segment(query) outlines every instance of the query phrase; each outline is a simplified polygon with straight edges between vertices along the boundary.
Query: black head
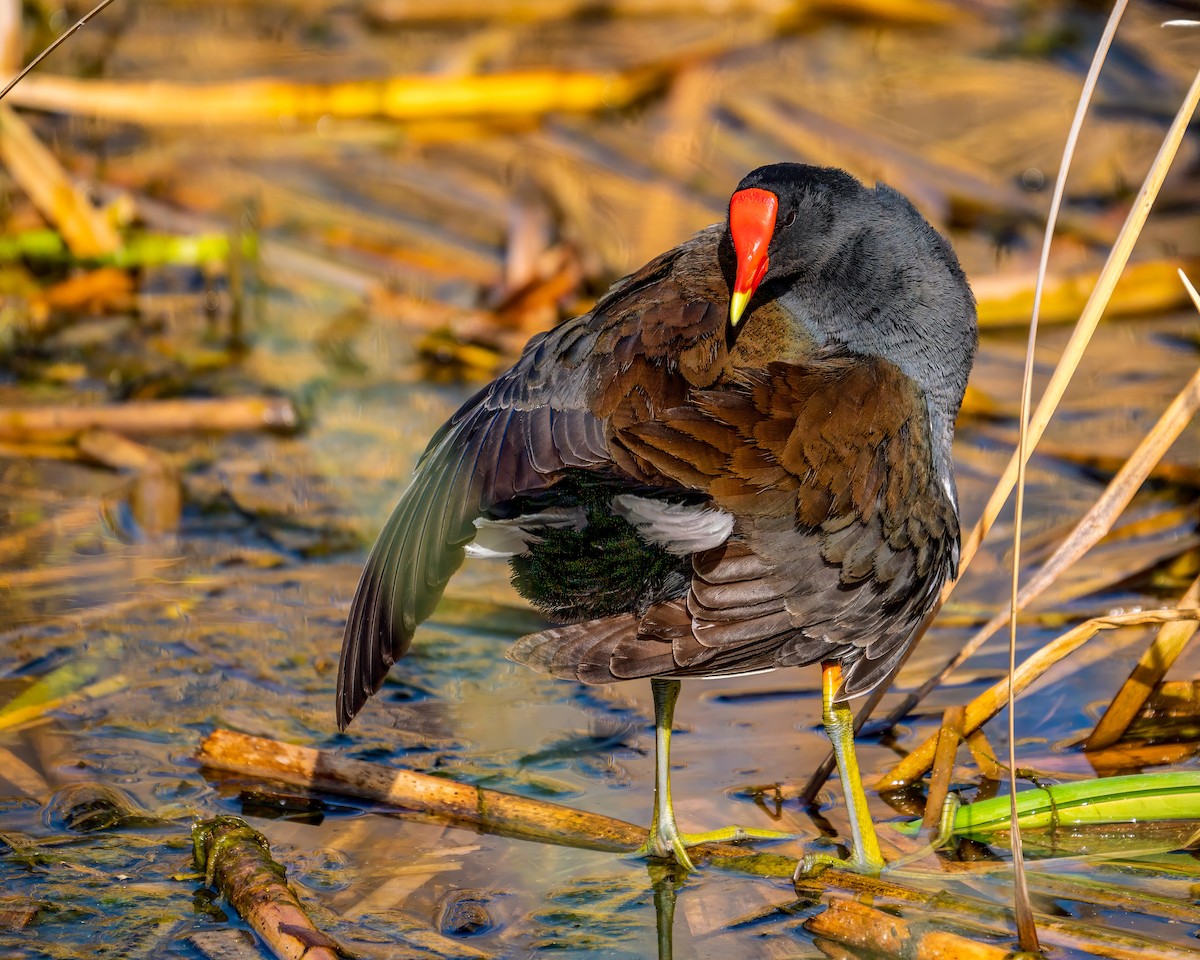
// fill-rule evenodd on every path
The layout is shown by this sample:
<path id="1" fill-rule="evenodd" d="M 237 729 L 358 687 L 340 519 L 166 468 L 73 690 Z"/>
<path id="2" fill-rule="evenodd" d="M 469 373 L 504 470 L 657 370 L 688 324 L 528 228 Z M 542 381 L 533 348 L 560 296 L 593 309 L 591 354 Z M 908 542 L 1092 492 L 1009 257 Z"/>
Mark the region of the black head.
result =
<path id="1" fill-rule="evenodd" d="M 902 195 L 881 183 L 871 190 L 841 170 L 783 162 L 758 168 L 745 177 L 731 197 L 727 229 L 721 243 L 720 261 L 731 291 L 730 324 L 747 326 L 746 335 L 752 335 L 754 308 L 771 300 L 784 308 L 812 341 L 831 351 L 881 357 L 899 366 L 925 393 L 936 434 L 944 431 L 947 445 L 976 350 L 975 302 L 953 250 Z"/>

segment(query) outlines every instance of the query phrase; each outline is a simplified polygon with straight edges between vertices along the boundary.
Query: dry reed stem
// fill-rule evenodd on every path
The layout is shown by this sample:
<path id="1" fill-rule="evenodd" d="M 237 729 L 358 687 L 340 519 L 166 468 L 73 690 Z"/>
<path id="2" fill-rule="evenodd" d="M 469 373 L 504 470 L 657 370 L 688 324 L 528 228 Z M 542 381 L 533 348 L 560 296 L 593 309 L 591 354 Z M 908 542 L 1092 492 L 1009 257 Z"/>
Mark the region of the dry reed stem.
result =
<path id="1" fill-rule="evenodd" d="M 1081 466 L 1099 473 L 1115 474 L 1126 464 L 1126 458 L 1097 452 L 1091 449 L 1072 445 L 1071 438 L 1067 437 L 1061 440 L 1049 441 L 1044 438 L 1038 446 L 1038 452 L 1042 455 L 1059 459 Z M 1175 485 L 1200 489 L 1200 464 L 1159 461 L 1150 471 L 1149 478 Z M 1015 431 L 998 428 L 993 425 L 982 425 L 981 429 L 990 438 L 998 442 L 1015 444 L 1017 436 Z"/>
<path id="2" fill-rule="evenodd" d="M 1093 58 L 1066 142 L 1044 233 L 1034 294 L 1022 381 L 1018 443 L 1016 448 L 1015 507 L 1009 608 L 1008 681 L 1006 688 L 1008 735 L 1008 766 L 1010 793 L 1010 837 L 1014 883 L 1014 909 L 1020 949 L 1026 952 L 1040 951 L 1040 945 L 1027 883 L 1017 803 L 1016 736 L 1015 720 L 1017 624 L 1022 598 L 1019 588 L 1025 484 L 1027 460 L 1039 437 L 1031 437 L 1030 412 L 1038 326 L 1053 237 L 1065 191 L 1066 181 L 1084 119 L 1110 46 L 1128 1 L 1116 0 Z M 1122 271 L 1113 276 L 1114 287 Z M 1042 402 L 1051 394 L 1048 386 Z M 1104 303 L 1111 299 L 1112 288 Z M 1200 84 L 1200 72 L 1195 81 Z"/>
<path id="3" fill-rule="evenodd" d="M 162 459 L 164 455 L 159 451 L 106 429 L 100 428 L 86 431 L 80 435 L 77 442 L 81 452 L 94 461 L 113 470 L 124 471 L 138 471 Z"/>
<path id="4" fill-rule="evenodd" d="M 1134 914 L 1195 925 L 1200 923 L 1200 909 L 1192 902 L 1171 900 L 1143 892 L 1118 888 L 1111 883 L 1078 876 L 1061 876 L 1045 873 L 1029 872 L 1030 889 L 1039 894 L 1111 910 L 1119 910 Z M 1095 860 L 1086 854 L 1080 868 L 1086 870 Z"/>
<path id="5" fill-rule="evenodd" d="M 82 191 L 77 188 L 54 156 L 39 140 L 24 120 L 6 105 L 0 103 L 0 161 L 45 219 L 59 231 L 71 252 L 80 257 L 90 257 L 113 253 L 120 247 L 120 238 L 101 210 L 95 209 Z"/>
<path id="6" fill-rule="evenodd" d="M 1012 910 L 979 897 L 957 894 L 947 887 L 950 877 L 926 874 L 921 878 L 936 885 L 933 892 L 896 881 L 905 877 L 904 872 L 893 873 L 880 878 L 870 878 L 844 871 L 826 871 L 817 878 L 796 883 L 797 891 L 823 901 L 838 897 L 838 890 L 847 891 L 876 905 L 919 905 L 931 922 L 960 924 L 1005 937 L 1013 937 Z M 1085 922 L 1038 913 L 1036 919 L 1042 939 L 1051 945 L 1081 951 L 1086 955 L 1131 960 L 1194 960 L 1196 951 L 1158 940 Z M 1166 917 L 1167 913 L 1155 914 L 1154 903 L 1144 903 L 1146 914 Z M 1079 902 L 1100 902 L 1089 890 L 1088 899 Z M 955 869 L 954 873 L 969 874 L 976 871 Z M 1008 870 L 1008 863 L 994 868 Z M 967 866 L 943 864 L 943 868 Z"/>
<path id="7" fill-rule="evenodd" d="M 219 890 L 242 918 L 261 936 L 275 955 L 283 960 L 336 960 L 345 955 L 337 943 L 315 927 L 287 883 L 285 868 L 272 858 L 266 838 L 239 818 L 224 816 L 197 823 L 193 828 L 194 859 L 197 869 L 205 873 L 205 884 Z"/>
<path id="8" fill-rule="evenodd" d="M 1091 619 L 1055 639 L 1034 653 L 1017 668 L 1012 679 L 1015 694 L 1019 694 L 1050 667 L 1065 658 L 1102 630 L 1122 627 L 1198 620 L 1200 609 L 1189 608 L 1132 612 Z M 938 736 L 936 732 L 904 758 L 890 771 L 879 779 L 877 789 L 894 789 L 908 785 L 927 771 L 934 760 Z M 966 708 L 963 730 L 965 735 L 970 735 L 998 713 L 1006 705 L 1010 681 L 1006 678 L 976 697 Z"/>
<path id="9" fill-rule="evenodd" d="M 980 771 L 981 776 L 985 778 L 998 781 L 1003 779 L 1006 773 L 1005 767 L 997 760 L 996 752 L 982 729 L 978 729 L 964 739 Z"/>
<path id="10" fill-rule="evenodd" d="M 626 853 L 644 841 L 644 827 L 542 801 L 336 756 L 326 752 L 217 729 L 202 742 L 197 757 L 206 766 L 411 808 L 509 835 Z M 856 894 L 903 903 L 933 904 L 965 920 L 983 916 L 994 931 L 1011 936 L 1004 909 L 977 898 L 947 894 L 944 875 L 893 874 L 883 878 L 868 877 L 845 870 L 828 869 L 818 877 L 796 881 L 797 892 L 818 899 L 829 899 L 832 890 L 848 890 Z M 1088 940 L 1088 926 L 1039 915 L 1048 942 L 1082 944 L 1097 955 L 1131 958 L 1133 949 L 1144 950 L 1146 958 L 1173 958 L 1184 954 L 1164 952 L 1155 941 L 1122 936 L 1115 951 L 1108 953 Z M 746 870 L 763 876 L 790 877 L 797 861 L 792 857 L 755 854 L 752 850 L 727 844 L 707 844 L 693 850 L 725 869 Z M 933 895 L 903 881 L 910 878 L 935 882 L 938 892 Z M 767 860 L 766 870 L 755 864 Z"/>
<path id="11" fill-rule="evenodd" d="M 1036 446 L 1065 391 L 1096 328 L 1159 192 L 1200 99 L 1200 76 L 1198 72 L 1177 112 L 1114 244 L 1093 290 L 1038 404 L 1028 424 L 1027 454 Z M 957 583 L 961 579 L 1012 492 L 1017 479 L 1020 451 L 1015 449 L 978 521 L 962 542 L 957 577 L 944 587 L 937 602 L 914 632 L 909 647 L 897 668 L 901 667 L 923 638 Z M 804 795 L 810 802 L 833 770 L 834 760 L 830 750 L 809 780 Z M 855 730 L 860 730 L 884 696 L 885 683 L 870 694 L 856 716 Z M 910 697 L 905 700 L 907 711 L 914 706 Z"/>
<path id="12" fill-rule="evenodd" d="M 345 759 L 329 752 L 217 729 L 202 741 L 196 757 L 204 766 L 372 800 L 471 825 L 488 832 L 591 849 L 628 853 L 640 846 L 647 836 L 645 828 L 620 820 L 543 801 L 368 762 Z M 794 857 L 756 853 L 753 849 L 726 843 L 709 843 L 691 849 L 692 858 L 710 859 L 723 867 L 778 877 L 790 877 L 798 864 Z"/>
<path id="13" fill-rule="evenodd" d="M 30 542 L 42 537 L 51 535 L 64 536 L 95 525 L 100 519 L 100 502 L 85 500 L 82 504 L 68 509 L 0 538 L 0 562 L 11 561 L 28 547 Z"/>
<path id="14" fill-rule="evenodd" d="M 1178 285 L 1177 272 L 1180 268 L 1200 268 L 1200 261 L 1191 258 L 1150 260 L 1127 265 L 1104 309 L 1104 317 L 1139 317 L 1176 309 L 1188 301 Z M 1030 316 L 1036 284 L 1036 273 L 996 273 L 972 279 L 972 288 L 977 300 L 978 321 L 982 329 L 1026 324 Z M 1063 324 L 1076 321 L 1100 275 L 1095 270 L 1078 270 L 1052 276 L 1047 279 L 1040 310 L 1040 324 Z"/>
<path id="15" fill-rule="evenodd" d="M 1090 297 L 1029 422 L 1029 449 L 1036 446 L 1070 382 L 1144 225 L 1200 99 L 1200 72 L 1198 72 L 1170 128 L 1124 223 Z M 1013 490 L 1018 468 L 1018 455 L 1015 450 L 979 520 L 962 543 L 959 577 L 971 561 Z M 954 584 L 949 584 L 943 592 L 943 599 L 948 595 Z"/>
<path id="16" fill-rule="evenodd" d="M 1178 658 L 1199 627 L 1196 623 L 1181 622 L 1164 625 L 1160 630 L 1116 695 L 1083 745 L 1085 750 L 1094 751 L 1111 746 L 1119 741 L 1163 677 Z M 1182 607 L 1200 607 L 1200 576 L 1190 586 L 1178 603 Z"/>
<path id="17" fill-rule="evenodd" d="M 1197 624 L 1167 624 L 1160 630 L 1110 704 L 1083 746 L 1085 750 L 1096 751 L 1117 743 L 1197 630 Z M 1197 577 L 1179 602 L 1183 607 L 1200 605 L 1200 577 Z M 1200 312 L 1200 296 L 1182 269 L 1177 273 L 1196 309 Z"/>
<path id="18" fill-rule="evenodd" d="M 628 852 L 644 842 L 646 830 L 629 823 L 541 801 L 375 764 L 342 758 L 328 752 L 281 743 L 218 729 L 203 740 L 197 757 L 201 763 L 214 768 L 263 776 L 449 817 L 493 831 Z"/>
<path id="19" fill-rule="evenodd" d="M 5 713 L 0 719 L 0 731 L 12 730 L 42 719 L 51 712 L 78 702 L 100 698 L 123 689 L 128 681 L 123 675 L 119 674 L 88 685 L 57 698 Z"/>
<path id="20" fill-rule="evenodd" d="M 1022 587 L 1015 601 L 1016 611 L 1021 612 L 1107 534 L 1154 468 L 1200 409 L 1200 369 L 1198 369 L 1110 482 L 1102 495 L 1080 520 L 1054 553 Z M 906 696 L 888 718 L 889 722 L 896 722 L 938 686 L 1001 628 L 1009 623 L 1012 609 L 1005 607 L 965 642 L 958 652 L 916 690 Z M 1193 601 L 1182 606 L 1195 606 Z"/>
<path id="21" fill-rule="evenodd" d="M 943 24 L 962 16 L 954 5 L 936 0 L 705 0 L 699 6 L 695 0 L 605 0 L 603 14 L 613 18 L 695 16 L 701 11 L 707 16 L 742 16 L 749 14 L 785 19 L 790 22 L 824 15 L 860 18 L 874 22 L 925 25 Z M 365 9 L 366 17 L 383 24 L 435 21 L 495 19 L 522 22 L 568 19 L 594 13 L 597 9 L 595 0 L 504 0 L 486 6 L 475 0 L 370 0 Z"/>
<path id="22" fill-rule="evenodd" d="M 179 469 L 167 454 L 107 430 L 89 430 L 81 435 L 78 442 L 81 452 L 96 461 L 115 470 L 132 471 L 135 475 L 129 491 L 129 502 L 133 517 L 141 533 L 152 538 L 177 531 L 181 519 L 183 504 L 183 492 Z"/>
<path id="23" fill-rule="evenodd" d="M 102 429 L 121 434 L 139 434 L 190 431 L 251 431 L 264 429 L 291 430 L 298 426 L 298 416 L 290 401 L 284 397 L 236 397 L 213 399 L 149 401 L 133 401 L 120 404 L 92 406 L 0 407 L 0 439 L 42 442 L 69 439 L 89 430 Z"/>
<path id="24" fill-rule="evenodd" d="M 1157 196 L 1200 99 L 1200 76 L 1198 72 L 1166 135 L 1116 240 L 1089 299 L 1028 424 L 1028 451 L 1036 446 L 1076 370 Z M 944 587 L 938 603 L 917 629 L 912 647 L 922 638 L 956 584 L 962 577 L 1007 501 L 1016 483 L 1020 454 L 1014 450 L 978 521 L 961 544 L 958 578 Z M 865 719 L 879 702 L 882 693 L 871 695 L 860 715 Z M 904 712 L 909 711 L 922 699 L 910 694 L 903 702 Z M 899 707 L 891 716 L 899 715 Z"/>
<path id="25" fill-rule="evenodd" d="M 51 793 L 51 787 L 38 772 L 5 747 L 0 746 L 0 779 L 6 781 L 28 796 L 43 799 Z"/>
<path id="26" fill-rule="evenodd" d="M 804 927 L 811 934 L 856 948 L 910 960 L 1003 960 L 1011 955 L 1007 949 L 975 941 L 955 933 L 936 929 L 928 923 L 915 923 L 855 901 L 833 899 L 824 911 L 806 921 Z"/>
<path id="27" fill-rule="evenodd" d="M 1114 523 L 1128 505 L 1154 468 L 1200 409 L 1200 370 L 1199 368 L 1136 448 L 1122 468 L 1108 485 L 1102 495 L 1078 523 L 1068 537 L 1025 585 L 1018 599 L 1018 610 L 1024 608 L 1111 530 Z"/>
<path id="28" fill-rule="evenodd" d="M 1082 875 L 1100 864 L 1093 853 L 1054 857 L 1046 866 L 1046 870 L 1030 870 L 1029 877 L 1030 889 L 1058 898 L 1107 909 L 1119 910 L 1164 920 L 1173 920 L 1194 925 L 1200 924 L 1200 907 L 1193 900 L 1188 889 L 1181 890 L 1177 899 L 1170 899 L 1163 894 L 1116 886 L 1113 881 L 1102 879 L 1101 875 L 1089 876 Z M 999 878 L 1009 869 L 1003 861 L 976 861 L 957 865 L 969 878 L 965 882 L 976 888 L 979 880 Z M 1120 875 L 1120 868 L 1114 866 L 1117 881 L 1129 879 L 1128 875 Z M 1062 870 L 1070 873 L 1048 872 Z"/>
<path id="29" fill-rule="evenodd" d="M 1150 767 L 1174 765 L 1193 759 L 1197 755 L 1198 749 L 1196 742 L 1133 745 L 1120 744 L 1110 747 L 1086 752 L 1085 756 L 1097 775 L 1103 777 L 1140 770 Z"/>
<path id="30" fill-rule="evenodd" d="M 926 808 L 923 820 L 923 828 L 936 830 L 940 823 L 943 805 L 949 792 L 958 748 L 963 738 L 963 722 L 966 709 L 961 705 L 953 705 L 946 709 L 939 733 L 932 776 L 926 802 Z"/>
<path id="31" fill-rule="evenodd" d="M 663 77 L 658 70 L 598 73 L 546 70 L 535 70 L 480 76 L 416 76 L 322 85 L 270 80 L 250 80 L 210 85 L 111 80 L 87 80 L 45 75 L 29 76 L 9 97 L 21 107 L 142 124 L 166 126 L 276 122 L 281 116 L 313 121 L 326 116 L 338 119 L 378 117 L 401 121 L 479 117 L 505 117 L 562 112 L 587 112 L 624 107 L 644 96 L 660 84 Z"/>

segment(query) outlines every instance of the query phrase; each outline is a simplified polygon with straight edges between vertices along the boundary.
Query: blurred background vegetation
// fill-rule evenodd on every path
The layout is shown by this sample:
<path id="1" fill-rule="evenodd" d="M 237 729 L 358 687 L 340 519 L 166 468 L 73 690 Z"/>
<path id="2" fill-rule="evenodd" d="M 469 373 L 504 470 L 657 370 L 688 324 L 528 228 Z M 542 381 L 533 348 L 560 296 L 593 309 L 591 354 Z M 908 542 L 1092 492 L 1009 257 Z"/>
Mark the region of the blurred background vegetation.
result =
<path id="1" fill-rule="evenodd" d="M 1107 10 L 1101 3 L 986 0 L 280 0 L 117 0 L 0 103 L 0 956 L 210 956 L 202 933 L 234 923 L 187 872 L 186 818 L 222 812 L 257 816 L 306 901 L 339 936 L 405 943 L 403 956 L 653 955 L 656 910 L 643 867 L 605 854 L 529 844 L 428 822 L 371 817 L 365 805 L 274 793 L 196 767 L 198 737 L 223 726 L 639 819 L 652 792 L 652 724 L 642 684 L 586 691 L 522 672 L 503 661 L 504 645 L 539 622 L 510 593 L 503 568 L 465 568 L 418 648 L 346 736 L 334 732 L 332 690 L 340 632 L 361 559 L 431 431 L 535 332 L 585 309 L 616 278 L 723 215 L 730 190 L 749 168 L 783 159 L 835 165 L 902 190 L 954 242 L 978 296 L 984 338 L 956 449 L 964 518 L 972 523 L 1014 444 L 1019 375 L 1042 227 L 1067 128 Z M 1031 469 L 1027 564 L 1046 558 L 1197 366 L 1197 321 L 1175 269 L 1200 275 L 1198 142 L 1189 134 L 1090 354 Z M 1200 30 L 1162 27 L 1195 5 L 1146 0 L 1123 22 L 1077 156 L 1051 265 L 1038 382 L 1056 357 L 1200 59 Z M 750 818 L 803 835 L 791 853 L 833 841 L 840 791 L 807 811 L 794 797 L 822 752 L 814 673 L 688 687 L 679 709 L 680 815 L 692 829 Z M 1024 651 L 1092 614 L 1177 600 L 1199 570 L 1200 433 L 1188 427 L 1112 533 L 1021 621 Z M 1145 632 L 1125 630 L 1049 677 L 1019 708 L 1029 768 L 1059 777 L 1193 761 L 1195 711 L 1099 762 L 1074 749 L 1145 647 Z M 712 872 L 680 894 L 679 956 L 820 956 L 780 887 Z M 914 685 L 1006 600 L 1004 523 L 899 684 Z M 876 774 L 937 727 L 942 710 L 998 678 L 1003 649 L 990 646 L 891 738 L 865 745 L 864 767 Z M 0 72 L 10 73 L 86 12 L 86 4 L 0 0 Z M 119 787 L 162 820 L 81 840 L 55 791 L 80 781 Z M 1067 912 L 1186 951 L 1193 925 L 1072 903 Z M 491 926 L 470 941 L 438 933 L 448 897 L 465 888 L 490 906 Z M 1184 865 L 1164 859 L 1139 882 L 1160 896 L 1180 898 Z M 987 780 L 972 768 L 958 777 L 970 793 Z"/>

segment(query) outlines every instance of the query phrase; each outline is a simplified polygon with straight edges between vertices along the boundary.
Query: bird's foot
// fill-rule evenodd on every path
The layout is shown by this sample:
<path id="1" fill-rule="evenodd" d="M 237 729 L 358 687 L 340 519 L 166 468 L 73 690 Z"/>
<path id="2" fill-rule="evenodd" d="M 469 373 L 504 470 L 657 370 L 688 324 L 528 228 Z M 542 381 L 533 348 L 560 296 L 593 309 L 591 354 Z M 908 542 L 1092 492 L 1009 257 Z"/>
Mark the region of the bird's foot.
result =
<path id="1" fill-rule="evenodd" d="M 919 861 L 952 844 L 954 839 L 956 818 L 961 802 L 956 794 L 948 793 L 943 803 L 937 833 L 927 844 L 889 864 L 887 869 L 892 870 L 904 867 L 911 863 Z"/>
<path id="2" fill-rule="evenodd" d="M 688 848 L 708 843 L 736 842 L 748 840 L 780 840 L 795 839 L 797 835 L 767 829 L 732 826 L 702 833 L 683 833 L 672 823 L 661 822 L 652 826 L 646 842 L 635 852 L 636 856 L 660 858 L 674 858 L 679 865 L 689 872 L 696 869 L 687 852 Z"/>
<path id="3" fill-rule="evenodd" d="M 801 858 L 793 875 L 794 880 L 814 878 L 826 869 L 831 867 L 842 870 L 847 870 L 867 876 L 877 876 L 888 866 L 881 858 L 878 862 L 865 858 L 857 858 L 843 859 L 831 854 L 810 853 Z"/>

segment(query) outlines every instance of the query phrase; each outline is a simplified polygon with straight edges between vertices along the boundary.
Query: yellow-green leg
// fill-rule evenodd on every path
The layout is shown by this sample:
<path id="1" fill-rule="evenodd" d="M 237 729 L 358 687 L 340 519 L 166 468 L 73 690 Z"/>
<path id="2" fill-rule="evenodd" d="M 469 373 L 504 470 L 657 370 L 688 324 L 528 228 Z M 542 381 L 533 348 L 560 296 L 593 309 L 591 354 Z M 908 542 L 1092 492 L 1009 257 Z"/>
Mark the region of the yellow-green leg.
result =
<path id="1" fill-rule="evenodd" d="M 822 716 L 826 732 L 832 744 L 846 802 L 852 838 L 852 854 L 848 863 L 827 855 L 811 854 L 804 857 L 797 869 L 797 875 L 810 874 L 815 868 L 825 865 L 848 867 L 860 873 L 877 875 L 885 866 L 862 783 L 854 745 L 854 717 L 847 705 L 835 702 L 834 698 L 841 684 L 841 665 L 835 661 L 822 664 Z"/>
<path id="2" fill-rule="evenodd" d="M 696 869 L 686 851 L 688 847 L 710 842 L 725 842 L 749 839 L 790 839 L 793 835 L 774 831 L 734 826 L 699 834 L 686 834 L 679 831 L 675 820 L 670 789 L 670 745 L 674 711 L 681 685 L 680 680 L 653 678 L 651 682 L 655 710 L 656 752 L 655 805 L 647 841 L 635 852 L 640 855 L 664 858 L 673 857 L 684 870 L 690 871 Z"/>

